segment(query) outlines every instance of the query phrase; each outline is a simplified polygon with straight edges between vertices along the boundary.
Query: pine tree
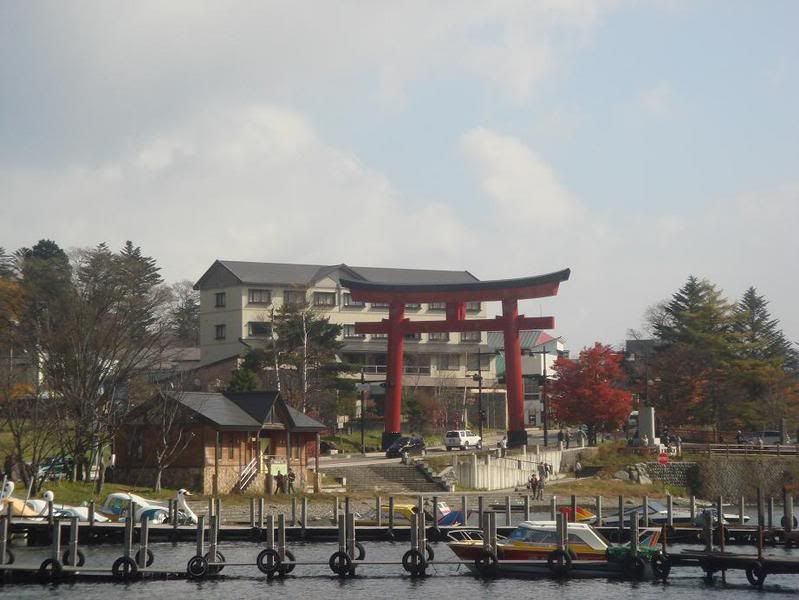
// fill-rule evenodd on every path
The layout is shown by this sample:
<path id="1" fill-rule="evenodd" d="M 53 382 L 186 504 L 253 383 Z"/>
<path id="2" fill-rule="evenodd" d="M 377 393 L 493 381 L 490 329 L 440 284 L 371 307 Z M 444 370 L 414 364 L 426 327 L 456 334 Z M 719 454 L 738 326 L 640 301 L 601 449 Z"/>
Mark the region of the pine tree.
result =
<path id="1" fill-rule="evenodd" d="M 727 382 L 726 374 L 734 357 L 735 337 L 733 330 L 732 308 L 713 283 L 690 276 L 685 285 L 674 294 L 659 316 L 650 316 L 650 323 L 659 341 L 654 367 L 660 376 L 659 390 L 652 403 L 663 410 L 667 420 L 673 420 L 676 426 L 691 421 L 718 427 L 731 411 L 722 411 L 724 399 L 729 397 L 725 389 Z"/>

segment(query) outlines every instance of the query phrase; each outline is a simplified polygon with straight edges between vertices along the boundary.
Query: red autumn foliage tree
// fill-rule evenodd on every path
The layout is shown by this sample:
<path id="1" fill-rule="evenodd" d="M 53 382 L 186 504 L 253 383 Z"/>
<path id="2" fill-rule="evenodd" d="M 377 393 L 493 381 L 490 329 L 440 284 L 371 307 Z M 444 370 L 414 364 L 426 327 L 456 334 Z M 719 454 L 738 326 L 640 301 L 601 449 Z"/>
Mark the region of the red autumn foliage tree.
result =
<path id="1" fill-rule="evenodd" d="M 573 425 L 585 424 L 588 429 L 588 436 L 591 443 L 596 443 L 596 432 L 612 430 L 621 426 L 628 416 L 632 405 L 631 393 L 620 388 L 625 378 L 621 367 L 622 355 L 610 347 L 597 342 L 592 348 L 586 348 L 581 351 L 578 360 L 572 360 L 561 356 L 555 363 L 554 368 L 557 378 L 550 385 L 550 395 L 557 418 L 561 421 Z"/>

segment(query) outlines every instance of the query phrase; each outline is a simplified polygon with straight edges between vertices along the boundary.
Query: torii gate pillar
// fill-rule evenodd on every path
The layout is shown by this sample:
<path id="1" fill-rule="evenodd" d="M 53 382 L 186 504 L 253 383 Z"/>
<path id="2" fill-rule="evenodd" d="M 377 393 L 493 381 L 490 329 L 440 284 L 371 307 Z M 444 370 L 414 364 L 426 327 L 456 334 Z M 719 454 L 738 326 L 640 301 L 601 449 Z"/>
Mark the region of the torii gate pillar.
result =
<path id="1" fill-rule="evenodd" d="M 523 388 L 521 358 L 521 348 L 518 324 L 518 307 L 516 299 L 502 300 L 504 327 L 503 331 L 505 356 L 507 403 L 508 417 L 508 445 L 512 447 L 527 445 L 527 435 L 525 427 Z"/>
<path id="2" fill-rule="evenodd" d="M 384 407 L 384 431 L 382 435 L 382 448 L 388 448 L 401 434 L 401 409 L 403 366 L 404 334 L 401 328 L 404 317 L 404 302 L 390 302 L 387 337 L 388 352 L 387 357 L 386 399 Z"/>

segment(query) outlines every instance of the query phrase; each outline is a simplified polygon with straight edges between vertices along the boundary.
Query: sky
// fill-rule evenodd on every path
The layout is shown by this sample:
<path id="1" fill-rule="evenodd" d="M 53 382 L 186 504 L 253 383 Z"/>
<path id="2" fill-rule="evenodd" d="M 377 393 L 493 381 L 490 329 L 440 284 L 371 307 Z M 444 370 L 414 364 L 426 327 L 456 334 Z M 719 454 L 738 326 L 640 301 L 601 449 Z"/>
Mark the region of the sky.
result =
<path id="1" fill-rule="evenodd" d="M 764 295 L 789 338 L 798 342 L 799 176 L 799 2 L 569 0 L 374 2 L 34 1 L 0 0 L 0 246 L 12 250 L 49 237 L 65 248 L 133 242 L 158 261 L 166 281 L 197 280 L 215 259 L 468 270 L 482 280 L 573 270 L 555 298 L 523 302 L 522 313 L 555 316 L 558 334 L 574 352 L 597 341 L 621 346 L 629 329 L 641 329 L 647 308 L 670 297 L 692 275 L 712 281 L 734 302 L 751 285 Z"/>

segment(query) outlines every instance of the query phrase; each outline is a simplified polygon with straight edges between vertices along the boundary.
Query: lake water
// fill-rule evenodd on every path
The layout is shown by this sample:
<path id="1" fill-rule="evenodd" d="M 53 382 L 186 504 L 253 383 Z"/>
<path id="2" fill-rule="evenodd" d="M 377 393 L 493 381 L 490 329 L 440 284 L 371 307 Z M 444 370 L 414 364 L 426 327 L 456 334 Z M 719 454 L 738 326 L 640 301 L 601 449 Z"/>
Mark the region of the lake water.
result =
<path id="1" fill-rule="evenodd" d="M 414 579 L 403 572 L 401 565 L 360 566 L 356 578 L 340 579 L 332 575 L 327 565 L 297 566 L 294 573 L 284 579 L 267 580 L 253 564 L 262 546 L 246 542 L 230 542 L 219 546 L 229 562 L 249 562 L 252 566 L 227 566 L 224 571 L 226 578 L 201 580 L 141 581 L 128 583 L 92 582 L 61 583 L 56 585 L 20 584 L 0 586 L 0 599 L 59 598 L 74 600 L 106 600 L 122 594 L 139 599 L 180 600 L 264 598 L 268 596 L 309 599 L 320 598 L 337 598 L 378 600 L 395 598 L 410 599 L 473 599 L 490 597 L 512 600 L 524 597 L 533 597 L 584 600 L 593 598 L 649 600 L 666 600 L 701 597 L 707 600 L 734 598 L 753 598 L 758 596 L 799 598 L 799 576 L 769 575 L 763 590 L 751 589 L 742 571 L 728 572 L 726 584 L 722 584 L 719 576 L 714 584 L 706 584 L 699 569 L 674 569 L 667 582 L 629 582 L 591 579 L 566 581 L 501 579 L 480 580 L 464 572 L 465 568 L 452 565 L 432 567 L 427 578 Z M 195 548 L 192 544 L 151 544 L 156 558 L 154 565 L 183 571 Z M 300 561 L 326 561 L 337 548 L 335 543 L 298 544 L 288 546 Z M 399 560 L 408 547 L 407 543 L 365 542 L 368 560 Z M 87 554 L 87 566 L 109 566 L 121 554 L 121 546 L 94 546 L 81 548 Z M 18 564 L 38 565 L 48 554 L 48 548 L 14 548 Z M 438 560 L 455 559 L 444 543 L 433 544 Z M 782 556 L 798 551 L 774 549 L 767 553 Z M 742 547 L 735 551 L 750 553 L 754 548 Z"/>

